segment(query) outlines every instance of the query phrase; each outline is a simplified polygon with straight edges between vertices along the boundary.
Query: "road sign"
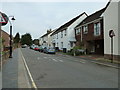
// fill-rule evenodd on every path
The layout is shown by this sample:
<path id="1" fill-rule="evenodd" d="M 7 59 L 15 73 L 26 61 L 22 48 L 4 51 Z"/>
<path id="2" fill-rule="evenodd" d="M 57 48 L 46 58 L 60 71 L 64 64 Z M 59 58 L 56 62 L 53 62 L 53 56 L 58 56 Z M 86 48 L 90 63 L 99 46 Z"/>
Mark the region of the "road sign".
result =
<path id="1" fill-rule="evenodd" d="M 112 38 L 114 35 L 115 37 L 115 34 L 113 30 L 110 30 L 109 32 L 109 36 Z"/>
<path id="2" fill-rule="evenodd" d="M 8 22 L 8 18 L 6 14 L 0 12 L 0 22 L 2 26 L 6 25 Z"/>

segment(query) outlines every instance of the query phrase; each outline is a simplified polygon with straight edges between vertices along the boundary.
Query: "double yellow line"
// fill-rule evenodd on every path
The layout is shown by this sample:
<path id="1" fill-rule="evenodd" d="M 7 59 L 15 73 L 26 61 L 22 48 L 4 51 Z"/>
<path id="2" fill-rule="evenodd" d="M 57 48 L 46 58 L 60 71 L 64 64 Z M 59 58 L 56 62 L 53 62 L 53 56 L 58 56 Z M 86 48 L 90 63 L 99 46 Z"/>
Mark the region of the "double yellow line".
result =
<path id="1" fill-rule="evenodd" d="M 21 49 L 20 48 L 22 58 L 26 69 L 30 78 L 30 79 L 32 83 L 33 88 L 35 88 L 35 90 L 37 90 L 37 87 L 34 81 L 29 69 L 25 59 L 22 53 Z"/>

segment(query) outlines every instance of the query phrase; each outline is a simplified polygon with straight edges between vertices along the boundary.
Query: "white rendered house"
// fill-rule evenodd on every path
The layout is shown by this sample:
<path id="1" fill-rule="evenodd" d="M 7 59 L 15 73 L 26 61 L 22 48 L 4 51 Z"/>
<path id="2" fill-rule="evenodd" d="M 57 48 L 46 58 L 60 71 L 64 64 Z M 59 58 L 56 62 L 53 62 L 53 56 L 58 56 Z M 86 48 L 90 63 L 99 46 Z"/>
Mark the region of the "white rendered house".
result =
<path id="1" fill-rule="evenodd" d="M 85 12 L 76 17 L 71 20 L 58 28 L 52 35 L 51 33 L 52 41 L 52 45 L 58 49 L 61 50 L 66 51 L 64 52 L 71 50 L 75 45 L 75 41 L 76 43 L 74 28 L 87 17 L 87 15 Z"/>
<path id="2" fill-rule="evenodd" d="M 115 35 L 113 38 L 113 51 L 114 59 L 119 59 L 120 61 L 120 0 L 111 0 L 111 1 L 105 11 L 103 15 L 104 17 L 104 53 L 106 58 L 110 58 L 111 52 L 111 38 L 109 36 L 109 31 L 112 30 L 114 31 Z"/>
<path id="3" fill-rule="evenodd" d="M 50 35 L 51 35 L 53 31 L 49 30 L 48 30 L 46 34 L 45 34 L 39 38 L 39 44 L 44 47 L 51 47 Z"/>

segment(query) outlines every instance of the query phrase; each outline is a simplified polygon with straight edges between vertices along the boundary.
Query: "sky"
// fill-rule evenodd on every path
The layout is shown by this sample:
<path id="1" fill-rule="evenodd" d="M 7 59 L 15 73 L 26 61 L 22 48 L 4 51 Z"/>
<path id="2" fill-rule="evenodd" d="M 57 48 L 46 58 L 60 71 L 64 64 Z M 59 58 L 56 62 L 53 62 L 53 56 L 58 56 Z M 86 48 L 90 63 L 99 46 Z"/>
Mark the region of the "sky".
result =
<path id="1" fill-rule="evenodd" d="M 40 2 L 36 1 L 36 2 L 31 1 L 23 2 L 12 2 L 14 1 L 8 2 L 4 2 L 0 3 L 0 11 L 4 13 L 8 16 L 14 16 L 16 20 L 14 22 L 10 21 L 12 22 L 13 30 L 13 36 L 15 36 L 17 32 L 19 32 L 21 36 L 22 35 L 26 33 L 30 33 L 32 37 L 32 39 L 37 39 L 43 35 L 45 34 L 48 29 L 52 29 L 53 30 L 59 27 L 67 22 L 72 19 L 84 12 L 85 12 L 89 15 L 105 7 L 109 0 L 107 0 L 99 2 L 95 1 L 91 2 L 86 2 L 83 0 L 82 2 L 76 1 L 77 2 L 69 1 L 63 1 L 57 2 L 53 1 L 49 2 Z M 3 26 L 2 27 L 3 30 L 9 33 L 9 28 L 10 24 L 8 23 L 7 25 Z"/>

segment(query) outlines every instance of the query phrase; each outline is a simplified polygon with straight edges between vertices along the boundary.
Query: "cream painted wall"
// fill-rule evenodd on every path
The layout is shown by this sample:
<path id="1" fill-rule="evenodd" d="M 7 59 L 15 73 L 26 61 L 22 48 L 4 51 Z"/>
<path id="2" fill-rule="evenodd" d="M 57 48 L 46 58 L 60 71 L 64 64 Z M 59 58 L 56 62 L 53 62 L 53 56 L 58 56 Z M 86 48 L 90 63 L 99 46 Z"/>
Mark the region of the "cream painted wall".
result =
<path id="1" fill-rule="evenodd" d="M 120 55 L 120 53 L 118 53 L 118 49 L 120 49 L 118 45 L 118 39 L 120 39 L 120 37 L 118 37 L 118 33 L 119 35 L 118 30 L 118 2 L 111 2 L 104 13 L 104 54 L 111 54 L 111 38 L 109 36 L 109 30 L 114 30 L 115 34 L 115 37 L 113 39 L 114 44 L 112 45 L 114 46 L 113 49 L 113 54 L 116 55 Z"/>

